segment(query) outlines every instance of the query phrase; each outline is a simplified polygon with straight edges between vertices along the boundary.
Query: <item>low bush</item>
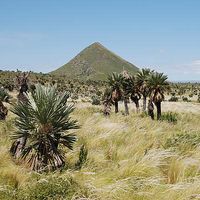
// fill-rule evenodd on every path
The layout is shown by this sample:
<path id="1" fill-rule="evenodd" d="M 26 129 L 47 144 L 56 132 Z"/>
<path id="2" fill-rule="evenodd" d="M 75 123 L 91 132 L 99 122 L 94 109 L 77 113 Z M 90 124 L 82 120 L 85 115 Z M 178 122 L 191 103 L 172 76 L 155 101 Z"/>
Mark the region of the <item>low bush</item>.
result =
<path id="1" fill-rule="evenodd" d="M 78 99 L 78 95 L 76 94 L 72 94 L 71 97 L 72 100 L 77 100 Z"/>
<path id="2" fill-rule="evenodd" d="M 0 88 L 0 101 L 2 101 L 9 102 L 10 96 L 6 90 L 2 88 Z"/>
<path id="3" fill-rule="evenodd" d="M 198 96 L 197 102 L 200 103 L 200 93 Z"/>
<path id="4" fill-rule="evenodd" d="M 189 97 L 192 98 L 193 96 L 193 94 L 189 94 Z"/>
<path id="5" fill-rule="evenodd" d="M 96 95 L 95 95 L 91 97 L 92 101 L 92 105 L 100 105 L 101 104 L 100 97 Z"/>
<path id="6" fill-rule="evenodd" d="M 177 102 L 178 101 L 178 97 L 173 96 L 167 101 L 172 102 Z"/>
<path id="7" fill-rule="evenodd" d="M 87 160 L 88 150 L 85 145 L 82 145 L 80 149 L 79 158 L 80 159 L 76 162 L 75 166 L 75 170 L 76 168 L 77 170 L 81 169 L 83 165 L 86 161 Z"/>
<path id="8" fill-rule="evenodd" d="M 183 96 L 182 99 L 184 102 L 191 102 L 191 100 L 190 100 L 186 97 Z"/>
<path id="9" fill-rule="evenodd" d="M 177 115 L 178 117 L 177 113 L 169 112 L 165 113 L 163 113 L 161 117 L 161 120 L 164 121 L 168 121 L 170 123 L 177 123 Z"/>

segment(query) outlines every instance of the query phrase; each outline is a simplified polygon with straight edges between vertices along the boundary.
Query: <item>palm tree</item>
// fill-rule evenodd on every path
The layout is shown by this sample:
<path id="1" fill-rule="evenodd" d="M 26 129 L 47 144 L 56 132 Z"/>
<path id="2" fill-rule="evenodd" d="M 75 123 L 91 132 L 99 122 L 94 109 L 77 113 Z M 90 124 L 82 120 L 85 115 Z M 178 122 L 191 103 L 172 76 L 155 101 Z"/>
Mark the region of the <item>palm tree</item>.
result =
<path id="1" fill-rule="evenodd" d="M 8 109 L 4 106 L 3 102 L 0 100 L 0 120 L 5 120 L 8 113 Z"/>
<path id="2" fill-rule="evenodd" d="M 112 101 L 114 102 L 115 108 L 115 113 L 118 113 L 119 109 L 118 108 L 118 101 L 120 101 L 122 96 L 122 88 L 121 90 L 122 84 L 123 76 L 122 74 L 112 73 L 113 74 L 108 76 L 108 81 L 107 81 L 109 86 L 111 87 L 112 95 Z"/>
<path id="3" fill-rule="evenodd" d="M 135 76 L 129 76 L 129 78 L 124 79 L 124 82 L 126 94 L 130 95 L 131 100 L 135 103 L 137 113 L 138 111 L 139 113 L 139 101 L 141 97 L 139 89 L 137 85 L 136 86 L 136 81 Z"/>
<path id="4" fill-rule="evenodd" d="M 8 112 L 8 109 L 4 106 L 3 102 L 9 102 L 9 98 L 10 98 L 9 94 L 7 93 L 5 89 L 1 88 L 0 89 L 0 120 L 5 120 Z"/>
<path id="5" fill-rule="evenodd" d="M 130 95 L 132 92 L 134 85 L 134 77 L 130 76 L 126 70 L 125 69 L 122 73 L 123 77 L 122 81 L 121 79 L 122 85 L 123 96 L 125 111 L 125 115 L 129 115 L 129 111 L 128 104 Z"/>
<path id="6" fill-rule="evenodd" d="M 25 104 L 28 102 L 27 96 L 28 88 L 29 90 L 28 85 L 29 80 L 28 78 L 30 73 L 23 72 L 23 73 L 18 71 L 16 77 L 15 82 L 16 80 L 16 85 L 19 91 L 18 95 L 17 96 L 18 102 Z M 10 150 L 14 157 L 15 156 L 17 158 L 19 157 L 22 149 L 24 148 L 26 141 L 27 138 L 26 137 L 22 137 L 13 142 L 13 143 Z M 34 92 L 33 90 L 32 92 Z"/>
<path id="7" fill-rule="evenodd" d="M 134 84 L 134 86 L 131 93 L 131 98 L 130 96 L 131 100 L 135 103 L 136 109 L 137 114 L 139 111 L 139 100 L 141 99 L 141 95 L 139 90 Z"/>
<path id="8" fill-rule="evenodd" d="M 43 170 L 52 170 L 61 167 L 65 164 L 64 157 L 64 153 L 63 148 L 61 148 L 62 145 L 72 149 L 73 145 L 76 140 L 76 136 L 71 133 L 67 133 L 69 130 L 78 128 L 77 121 L 70 118 L 70 115 L 75 107 L 66 105 L 68 93 L 58 94 L 56 86 L 51 86 L 45 87 L 41 85 L 36 85 L 35 91 L 31 94 L 27 94 L 27 103 L 24 103 L 21 101 L 14 105 L 11 111 L 17 116 L 15 123 L 17 130 L 12 136 L 13 139 L 17 140 L 21 138 L 25 138 L 24 146 L 21 149 L 19 153 L 21 159 L 28 163 L 32 170 L 40 171 Z"/>
<path id="9" fill-rule="evenodd" d="M 160 120 L 161 116 L 161 103 L 164 99 L 164 94 L 169 88 L 169 83 L 167 81 L 168 77 L 162 73 L 161 73 L 156 72 L 151 74 L 148 80 L 148 85 L 150 89 L 150 98 L 154 103 L 156 105 L 157 111 L 157 120 Z"/>
<path id="10" fill-rule="evenodd" d="M 103 105 L 104 107 L 103 112 L 105 116 L 109 116 L 111 111 L 111 107 L 113 103 L 112 98 L 112 90 L 111 92 L 110 88 L 106 88 L 103 94 L 102 101 L 103 99 Z"/>
<path id="11" fill-rule="evenodd" d="M 17 87 L 19 90 L 19 94 L 17 95 L 18 101 L 22 101 L 22 102 L 26 103 L 27 99 L 25 94 L 26 94 L 29 88 L 28 89 L 28 85 L 29 79 L 28 78 L 30 74 L 30 72 L 26 73 L 26 72 L 21 73 L 21 75 L 18 71 L 18 74 L 16 76 L 16 81 Z"/>
<path id="12" fill-rule="evenodd" d="M 148 69 L 143 69 L 136 74 L 136 84 L 139 89 L 141 94 L 142 94 L 143 98 L 143 111 L 145 112 L 146 110 L 147 98 L 150 92 L 148 85 L 147 86 L 148 79 L 151 73 L 153 73 L 153 71 L 147 68 Z"/>

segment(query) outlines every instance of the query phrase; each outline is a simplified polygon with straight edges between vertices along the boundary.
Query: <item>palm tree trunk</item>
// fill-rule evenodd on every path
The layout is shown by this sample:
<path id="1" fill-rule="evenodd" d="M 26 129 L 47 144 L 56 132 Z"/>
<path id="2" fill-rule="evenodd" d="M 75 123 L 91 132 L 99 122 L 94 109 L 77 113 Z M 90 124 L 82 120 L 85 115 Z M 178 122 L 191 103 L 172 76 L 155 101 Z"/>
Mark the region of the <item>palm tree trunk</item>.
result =
<path id="1" fill-rule="evenodd" d="M 115 113 L 118 113 L 119 109 L 118 111 L 118 101 L 116 101 L 114 102 L 115 108 Z"/>
<path id="2" fill-rule="evenodd" d="M 125 115 L 129 115 L 128 101 L 128 99 L 126 97 L 124 100 L 125 111 Z"/>
<path id="3" fill-rule="evenodd" d="M 135 100 L 134 102 L 136 106 L 136 112 L 139 113 L 139 100 Z"/>
<path id="4" fill-rule="evenodd" d="M 23 138 L 18 139 L 14 142 L 13 143 L 10 149 L 11 154 L 16 158 L 19 158 L 21 156 L 21 152 L 22 152 L 26 144 L 27 138 L 25 137 L 21 137 Z"/>
<path id="5" fill-rule="evenodd" d="M 160 120 L 161 118 L 161 102 L 159 101 L 160 102 L 156 102 L 157 114 L 157 120 Z"/>
<path id="6" fill-rule="evenodd" d="M 143 110 L 145 113 L 146 109 L 146 96 L 143 96 Z"/>
<path id="7" fill-rule="evenodd" d="M 136 110 L 138 114 L 139 112 L 139 101 L 137 101 L 136 106 Z"/>
<path id="8" fill-rule="evenodd" d="M 0 120 L 5 120 L 8 112 L 8 109 L 4 106 L 2 101 L 0 99 Z"/>

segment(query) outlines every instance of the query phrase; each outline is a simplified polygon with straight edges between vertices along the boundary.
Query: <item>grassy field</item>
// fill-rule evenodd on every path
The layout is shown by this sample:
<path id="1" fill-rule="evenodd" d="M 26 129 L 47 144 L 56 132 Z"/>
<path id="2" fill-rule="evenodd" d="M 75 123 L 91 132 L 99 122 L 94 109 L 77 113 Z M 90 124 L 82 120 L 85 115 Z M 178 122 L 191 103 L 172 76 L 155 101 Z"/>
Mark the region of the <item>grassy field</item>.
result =
<path id="1" fill-rule="evenodd" d="M 77 132 L 78 140 L 73 151 L 66 151 L 66 159 L 67 165 L 62 171 L 45 174 L 40 174 L 29 171 L 25 165 L 18 163 L 14 163 L 9 154 L 9 150 L 11 143 L 10 136 L 14 130 L 14 117 L 10 112 L 7 120 L 0 123 L 0 199 L 74 199 L 87 200 L 91 199 L 98 200 L 118 200 L 122 199 L 133 200 L 177 200 L 200 199 L 200 149 L 199 145 L 200 141 L 199 110 L 199 105 L 192 103 L 181 103 L 163 102 L 163 111 L 179 111 L 177 114 L 177 123 L 169 123 L 166 121 L 153 121 L 147 116 L 135 113 L 132 105 L 130 109 L 131 113 L 129 116 L 123 116 L 122 113 L 116 114 L 112 113 L 111 117 L 106 118 L 102 115 L 100 106 L 93 106 L 89 104 L 77 104 L 76 109 L 73 114 L 73 118 L 78 120 L 81 127 Z M 81 144 L 85 144 L 88 150 L 87 162 L 83 165 L 81 170 L 76 170 L 75 165 L 78 159 Z M 119 109 L 123 110 L 121 104 Z"/>

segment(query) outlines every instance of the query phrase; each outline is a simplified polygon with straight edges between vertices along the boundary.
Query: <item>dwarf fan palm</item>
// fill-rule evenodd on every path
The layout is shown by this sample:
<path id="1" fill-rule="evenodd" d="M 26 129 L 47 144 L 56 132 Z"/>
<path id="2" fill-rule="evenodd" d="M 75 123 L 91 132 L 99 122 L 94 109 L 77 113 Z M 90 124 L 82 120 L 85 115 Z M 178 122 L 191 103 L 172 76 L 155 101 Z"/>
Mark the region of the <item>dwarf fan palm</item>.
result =
<path id="1" fill-rule="evenodd" d="M 122 96 L 122 88 L 121 90 L 122 84 L 123 76 L 122 74 L 112 73 L 113 74 L 108 76 L 108 81 L 107 81 L 109 86 L 111 87 L 112 93 L 112 99 L 114 103 L 115 107 L 115 113 L 118 113 L 118 101 L 120 101 Z"/>
<path id="2" fill-rule="evenodd" d="M 161 103 L 164 99 L 164 94 L 169 88 L 169 83 L 167 81 L 168 77 L 162 73 L 160 73 L 156 72 L 151 74 L 148 80 L 148 85 L 150 89 L 150 98 L 152 99 L 156 106 L 157 110 L 157 119 L 159 120 L 161 117 Z"/>
<path id="3" fill-rule="evenodd" d="M 124 101 L 125 110 L 125 114 L 128 115 L 129 113 L 128 105 L 130 94 L 132 94 L 133 90 L 135 86 L 135 81 L 134 83 L 135 79 L 134 76 L 129 75 L 127 71 L 123 71 L 122 74 L 123 75 L 123 79 L 121 80 L 122 84 L 122 88 Z"/>
<path id="4" fill-rule="evenodd" d="M 8 110 L 4 105 L 3 102 L 9 102 L 9 98 L 10 98 L 9 94 L 2 88 L 0 88 L 0 120 L 5 120 L 6 116 L 7 116 Z"/>
<path id="5" fill-rule="evenodd" d="M 10 96 L 7 91 L 3 88 L 0 88 L 0 101 L 4 102 L 3 101 L 5 102 L 9 102 Z"/>
<path id="6" fill-rule="evenodd" d="M 66 93 L 62 94 L 58 94 L 57 91 L 56 86 L 50 87 L 45 87 L 37 84 L 34 93 L 27 95 L 27 103 L 25 104 L 20 101 L 16 104 L 14 106 L 11 111 L 18 116 L 17 117 L 15 123 L 18 130 L 12 135 L 13 139 L 27 138 L 23 148 L 21 149 L 20 156 L 23 160 L 29 164 L 32 169 L 37 171 L 44 170 L 50 170 L 58 168 L 64 165 L 64 154 L 63 150 L 62 145 L 72 150 L 73 144 L 76 140 L 76 136 L 66 132 L 69 130 L 78 128 L 77 121 L 70 118 L 70 115 L 74 109 L 73 106 L 66 105 L 68 94 Z"/>
<path id="7" fill-rule="evenodd" d="M 150 90 L 147 84 L 148 79 L 150 75 L 153 71 L 149 69 L 143 69 L 137 73 L 136 76 L 136 85 L 137 85 L 139 89 L 141 94 L 142 94 L 143 98 L 143 111 L 146 111 L 146 103 L 147 97 L 149 94 Z"/>
<path id="8" fill-rule="evenodd" d="M 103 94 L 103 97 L 102 98 L 104 107 L 103 112 L 105 116 L 106 116 L 110 115 L 111 109 L 111 105 L 113 104 L 112 97 L 112 90 L 110 88 L 106 88 Z"/>
<path id="9" fill-rule="evenodd" d="M 125 90 L 127 94 L 131 94 L 130 95 L 131 100 L 135 103 L 137 113 L 138 111 L 139 113 L 139 101 L 141 98 L 141 97 L 140 93 L 139 88 L 136 83 L 136 79 L 135 76 L 129 76 L 129 78 L 128 79 L 124 79 L 123 84 L 124 85 L 126 89 Z"/>

